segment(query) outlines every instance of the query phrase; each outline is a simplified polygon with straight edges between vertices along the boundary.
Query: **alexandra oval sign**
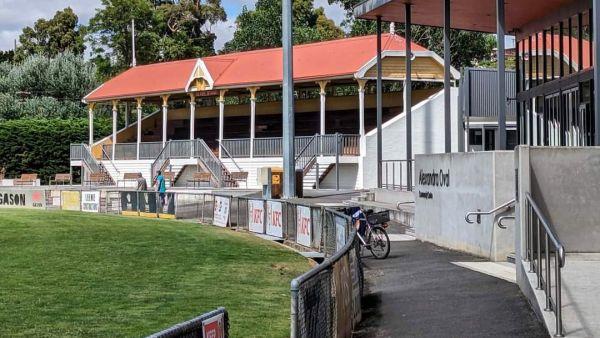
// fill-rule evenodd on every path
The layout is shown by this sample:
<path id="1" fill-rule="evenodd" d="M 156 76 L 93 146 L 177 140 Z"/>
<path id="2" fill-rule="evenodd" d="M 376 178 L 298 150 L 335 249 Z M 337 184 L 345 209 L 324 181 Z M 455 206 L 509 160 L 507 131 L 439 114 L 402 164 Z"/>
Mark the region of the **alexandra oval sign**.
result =
<path id="1" fill-rule="evenodd" d="M 419 185 L 423 186 L 450 187 L 450 173 L 449 168 L 445 174 L 441 168 L 439 171 L 433 170 L 430 172 L 425 172 L 422 170 L 420 170 L 419 175 Z"/>

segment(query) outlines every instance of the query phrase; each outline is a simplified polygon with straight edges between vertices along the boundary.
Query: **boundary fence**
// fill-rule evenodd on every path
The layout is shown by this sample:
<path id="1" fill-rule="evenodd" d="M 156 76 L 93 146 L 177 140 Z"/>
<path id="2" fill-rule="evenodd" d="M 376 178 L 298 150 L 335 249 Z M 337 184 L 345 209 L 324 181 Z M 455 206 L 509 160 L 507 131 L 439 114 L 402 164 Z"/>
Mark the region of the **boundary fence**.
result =
<path id="1" fill-rule="evenodd" d="M 173 218 L 191 220 L 206 224 L 243 230 L 282 242 L 300 251 L 321 253 L 326 260 L 291 282 L 291 337 L 351 337 L 354 326 L 361 320 L 361 303 L 363 280 L 359 243 L 350 217 L 336 210 L 322 206 L 291 200 L 276 200 L 253 197 L 206 193 L 168 192 L 162 196 L 155 191 L 109 190 L 80 190 L 55 188 L 27 190 L 27 194 L 17 195 L 21 199 L 26 199 L 22 208 L 55 209 L 106 213 L 158 218 Z M 40 203 L 28 201 L 38 196 Z M 20 193 L 13 189 L 10 194 Z M 1 189 L 0 193 L 7 193 Z"/>

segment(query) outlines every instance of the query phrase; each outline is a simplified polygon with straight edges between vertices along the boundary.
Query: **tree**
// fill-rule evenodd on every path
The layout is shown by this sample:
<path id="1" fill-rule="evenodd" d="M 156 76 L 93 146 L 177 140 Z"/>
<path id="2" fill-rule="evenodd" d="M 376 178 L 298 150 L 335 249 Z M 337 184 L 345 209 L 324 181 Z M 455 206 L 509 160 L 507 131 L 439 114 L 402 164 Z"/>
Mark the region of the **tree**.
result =
<path id="1" fill-rule="evenodd" d="M 242 51 L 275 47 L 281 46 L 282 9 L 280 0 L 257 0 L 254 10 L 249 10 L 245 6 L 236 20 L 237 27 L 233 39 L 225 44 L 224 52 Z M 323 8 L 314 9 L 313 0 L 296 0 L 293 4 L 293 20 L 294 24 L 293 41 L 295 45 L 309 42 L 329 40 L 344 37 L 343 31 L 331 20 L 326 17 Z"/>
<path id="2" fill-rule="evenodd" d="M 454 67 L 459 68 L 476 65 L 490 59 L 495 43 L 495 39 L 493 35 L 484 33 L 456 30 L 452 29 L 450 34 L 451 44 L 451 62 Z M 414 42 L 421 45 L 426 48 L 439 54 L 443 54 L 443 28 L 414 25 L 412 25 L 411 34 Z M 352 9 L 362 1 L 360 0 L 328 0 L 330 4 L 336 3 L 341 5 L 347 12 L 347 17 L 343 25 L 350 29 L 350 35 L 354 36 L 358 36 L 376 33 L 376 23 L 372 21 L 353 19 Z M 404 24 L 397 25 L 398 31 L 405 32 Z M 389 24 L 386 24 L 385 30 L 388 30 Z"/>
<path id="3" fill-rule="evenodd" d="M 102 0 L 103 6 L 90 21 L 90 32 L 89 39 L 93 47 L 93 58 L 103 76 L 110 76 L 132 65 L 131 22 L 135 18 L 136 42 L 136 60 L 138 64 L 144 64 L 162 61 L 166 61 L 210 55 L 214 54 L 214 43 L 216 36 L 206 27 L 226 19 L 226 15 L 220 0 Z"/>
<path id="4" fill-rule="evenodd" d="M 25 27 L 22 33 L 19 37 L 20 45 L 16 51 L 16 60 L 22 60 L 29 55 L 42 55 L 52 57 L 67 51 L 80 55 L 84 52 L 84 30 L 78 24 L 78 18 L 71 8 L 68 7 L 61 11 L 57 11 L 53 18 L 49 20 L 43 19 L 38 19 L 32 27 Z"/>

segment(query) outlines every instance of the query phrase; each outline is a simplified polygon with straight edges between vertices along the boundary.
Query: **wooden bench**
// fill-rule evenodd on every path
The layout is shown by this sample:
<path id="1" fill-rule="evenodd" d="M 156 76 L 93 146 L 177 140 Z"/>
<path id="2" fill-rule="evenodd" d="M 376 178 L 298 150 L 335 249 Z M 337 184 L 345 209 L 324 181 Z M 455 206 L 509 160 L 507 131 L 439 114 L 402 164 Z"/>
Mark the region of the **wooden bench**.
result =
<path id="1" fill-rule="evenodd" d="M 235 184 L 236 183 L 241 182 L 245 182 L 246 186 L 247 189 L 248 187 L 248 172 L 231 172 L 230 175 L 230 181 Z"/>
<path id="2" fill-rule="evenodd" d="M 14 185 L 17 186 L 32 185 L 33 187 L 37 181 L 37 174 L 22 174 L 20 177 L 14 180 Z"/>
<path id="3" fill-rule="evenodd" d="M 123 182 L 123 186 L 124 188 L 126 184 L 124 183 L 129 182 L 136 182 L 137 185 L 137 182 L 138 178 L 142 176 L 142 174 L 138 172 L 136 173 L 124 173 L 123 178 L 117 182 L 117 186 L 119 186 L 119 182 Z"/>
<path id="4" fill-rule="evenodd" d="M 59 184 L 63 185 L 67 184 L 71 185 L 72 181 L 72 177 L 71 174 L 65 173 L 61 174 L 56 174 L 53 180 L 52 177 L 49 181 L 49 185 L 51 185 L 55 184 L 55 185 Z"/>
<path id="5" fill-rule="evenodd" d="M 102 173 L 90 173 L 88 180 L 86 182 L 89 186 L 96 185 L 101 185 L 103 184 L 105 179 L 105 175 Z"/>
<path id="6" fill-rule="evenodd" d="M 186 188 L 188 183 L 193 183 L 193 187 L 195 188 L 197 183 L 207 183 L 209 187 L 211 183 L 211 179 L 212 175 L 210 173 L 200 172 L 196 172 L 198 173 L 193 173 L 193 174 L 192 178 L 187 180 Z"/>

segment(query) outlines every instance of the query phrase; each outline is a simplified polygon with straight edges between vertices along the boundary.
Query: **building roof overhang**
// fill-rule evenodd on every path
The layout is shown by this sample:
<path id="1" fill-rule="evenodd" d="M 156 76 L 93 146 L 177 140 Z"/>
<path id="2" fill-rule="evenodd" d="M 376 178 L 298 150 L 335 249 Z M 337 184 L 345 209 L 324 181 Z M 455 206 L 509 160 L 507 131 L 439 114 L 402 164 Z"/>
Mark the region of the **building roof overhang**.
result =
<path id="1" fill-rule="evenodd" d="M 416 25 L 443 27 L 444 23 L 443 6 L 444 1 L 438 0 L 366 0 L 354 8 L 354 14 L 356 18 L 374 20 L 378 17 L 387 22 L 405 22 L 405 3 L 411 3 L 412 23 Z M 564 14 L 574 7 L 591 7 L 591 0 L 537 0 L 505 1 L 505 28 L 506 32 L 518 33 L 532 23 L 554 15 L 558 17 Z M 490 0 L 452 0 L 450 7 L 451 27 L 457 29 L 492 33 L 496 33 L 496 1 Z"/>

